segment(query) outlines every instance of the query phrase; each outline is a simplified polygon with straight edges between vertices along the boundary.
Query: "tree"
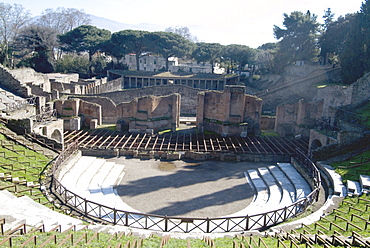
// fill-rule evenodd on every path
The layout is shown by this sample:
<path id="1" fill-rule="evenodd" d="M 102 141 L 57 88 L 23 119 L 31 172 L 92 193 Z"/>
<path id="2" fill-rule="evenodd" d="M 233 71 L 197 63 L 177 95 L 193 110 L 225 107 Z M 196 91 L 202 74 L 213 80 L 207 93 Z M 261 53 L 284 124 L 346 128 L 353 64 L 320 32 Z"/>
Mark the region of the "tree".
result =
<path id="1" fill-rule="evenodd" d="M 362 32 L 360 17 L 359 15 L 356 15 L 353 21 L 350 29 L 347 35 L 348 35 L 343 46 L 343 50 L 340 55 L 340 64 L 342 68 L 342 79 L 345 84 L 351 84 L 364 75 L 365 68 L 364 63 L 364 48 L 363 50 L 364 42 L 364 36 Z"/>
<path id="2" fill-rule="evenodd" d="M 355 22 L 356 14 L 349 14 L 344 17 L 340 17 L 335 21 L 332 22 L 328 25 L 319 39 L 320 53 L 320 57 L 323 64 L 332 63 L 330 64 L 335 64 L 339 62 L 339 56 L 343 51 L 345 43 L 348 39 L 352 39 L 348 35 Z"/>
<path id="3" fill-rule="evenodd" d="M 36 21 L 36 24 L 43 27 L 48 28 L 52 30 L 57 34 L 64 34 L 79 26 L 84 25 L 88 25 L 92 22 L 88 15 L 83 10 L 79 10 L 72 8 L 66 8 L 60 7 L 56 9 L 46 9 L 42 14 Z M 56 49 L 60 46 L 56 46 L 51 50 L 56 53 L 55 57 L 60 58 L 62 54 L 61 50 Z"/>
<path id="4" fill-rule="evenodd" d="M 52 72 L 53 70 L 52 61 L 53 63 L 53 56 L 52 49 L 58 45 L 57 39 L 57 35 L 54 30 L 50 28 L 37 25 L 33 24 L 23 28 L 16 40 L 15 46 L 19 51 L 23 51 L 23 57 L 25 57 L 29 64 L 27 65 L 37 70 L 35 71 L 46 73 Z M 32 55 L 30 59 L 28 55 Z M 23 61 L 23 66 L 26 61 Z"/>
<path id="5" fill-rule="evenodd" d="M 176 26 L 174 27 L 169 27 L 165 29 L 165 32 L 170 32 L 175 33 L 180 35 L 186 39 L 192 42 L 198 42 L 198 38 L 190 33 L 190 31 L 188 27 Z"/>
<path id="6" fill-rule="evenodd" d="M 59 34 L 63 34 L 70 31 L 75 28 L 82 25 L 87 25 L 91 24 L 91 20 L 88 14 L 85 13 L 84 10 L 78 10 L 74 8 L 66 8 L 60 7 L 56 9 L 46 9 L 38 19 L 37 22 L 38 25 L 45 26 L 50 28 Z"/>
<path id="7" fill-rule="evenodd" d="M 146 35 L 148 44 L 148 49 L 154 53 L 162 55 L 166 60 L 166 68 L 167 72 L 169 68 L 169 63 L 168 59 L 174 56 L 178 57 L 182 57 L 191 53 L 193 49 L 194 45 L 193 43 L 185 39 L 181 35 L 169 32 L 152 32 Z"/>
<path id="8" fill-rule="evenodd" d="M 258 67 L 258 73 L 262 74 L 266 74 L 272 72 L 273 70 L 273 64 L 276 53 L 278 49 L 278 44 L 276 43 L 266 43 L 257 48 L 257 56 L 256 63 Z"/>
<path id="9" fill-rule="evenodd" d="M 92 61 L 92 57 L 95 53 L 101 49 L 103 44 L 111 38 L 111 34 L 110 31 L 104 29 L 100 29 L 94 26 L 88 25 L 82 25 L 62 35 L 59 35 L 59 40 L 62 45 L 62 49 L 67 52 L 72 52 L 81 53 L 85 52 L 88 53 L 90 64 Z M 90 70 L 91 73 L 91 67 Z"/>
<path id="10" fill-rule="evenodd" d="M 308 12 L 304 14 L 298 11 L 294 11 L 289 15 L 284 12 L 284 20 L 283 24 L 285 28 L 281 28 L 275 25 L 274 26 L 274 34 L 276 39 L 279 40 L 279 50 L 276 56 L 277 61 L 275 61 L 275 65 L 280 65 L 277 71 L 282 71 L 286 66 L 292 64 L 296 61 L 300 60 L 307 61 L 314 61 L 317 57 L 318 54 L 317 43 L 319 23 L 317 21 L 317 16 Z"/>
<path id="11" fill-rule="evenodd" d="M 342 78 L 345 84 L 349 84 L 353 83 L 365 74 L 365 73 L 370 71 L 370 13 L 370 2 L 367 0 L 361 4 L 361 11 L 355 14 L 354 15 L 347 33 L 345 41 L 343 45 L 343 50 L 340 55 L 340 64 L 342 68 Z"/>
<path id="12" fill-rule="evenodd" d="M 370 2 L 369 0 L 365 0 L 362 4 L 360 14 L 362 31 L 364 35 L 364 47 L 363 45 L 364 51 L 364 66 L 365 72 L 369 72 L 370 70 Z"/>
<path id="13" fill-rule="evenodd" d="M 0 3 L 0 32 L 1 48 L 2 58 L 3 58 L 1 62 L 6 66 L 13 66 L 13 64 L 10 60 L 11 55 L 10 50 L 12 43 L 16 38 L 22 28 L 28 23 L 30 19 L 30 15 L 29 11 L 26 11 L 22 5 L 16 4 L 12 5 L 3 3 Z"/>
<path id="14" fill-rule="evenodd" d="M 147 51 L 147 39 L 146 35 L 150 33 L 146 31 L 132 30 L 124 30 L 112 34 L 111 41 L 115 46 L 118 46 L 116 51 L 120 51 L 123 53 L 134 53 L 136 57 L 136 65 L 138 71 L 139 69 L 139 58 L 142 56 L 143 52 Z M 118 50 L 120 47 L 122 49 Z"/>
<path id="15" fill-rule="evenodd" d="M 200 43 L 196 43 L 196 49 L 193 51 L 192 56 L 198 63 L 205 62 L 210 62 L 212 67 L 212 74 L 214 71 L 214 65 L 216 61 L 220 58 L 223 47 L 221 44 L 217 43 L 206 43 L 202 42 Z"/>
<path id="16" fill-rule="evenodd" d="M 333 22 L 335 14 L 333 12 L 332 14 L 331 8 L 328 8 L 325 12 L 323 16 L 324 20 L 324 24 L 323 25 L 324 31 L 328 29 L 328 28 L 334 21 Z"/>
<path id="17" fill-rule="evenodd" d="M 68 54 L 66 55 L 65 55 L 60 59 L 56 61 L 55 70 L 56 72 L 63 73 L 77 73 L 81 75 L 87 75 L 89 74 L 90 66 L 89 58 L 86 57 L 88 56 L 78 56 L 75 54 Z"/>
<path id="18" fill-rule="evenodd" d="M 256 50 L 249 47 L 245 45 L 233 44 L 229 45 L 227 45 L 224 49 L 223 53 L 223 57 L 235 62 L 236 62 L 238 69 L 239 67 L 239 72 L 241 72 L 247 63 L 248 64 L 252 64 L 255 62 L 256 58 Z"/>
<path id="19" fill-rule="evenodd" d="M 119 61 L 124 57 L 127 52 L 124 47 L 114 44 L 111 39 L 101 44 L 101 50 L 104 54 L 116 59 L 116 61 L 113 59 L 111 60 L 110 65 L 113 70 L 116 66 L 121 67 L 123 67 L 121 66 Z"/>

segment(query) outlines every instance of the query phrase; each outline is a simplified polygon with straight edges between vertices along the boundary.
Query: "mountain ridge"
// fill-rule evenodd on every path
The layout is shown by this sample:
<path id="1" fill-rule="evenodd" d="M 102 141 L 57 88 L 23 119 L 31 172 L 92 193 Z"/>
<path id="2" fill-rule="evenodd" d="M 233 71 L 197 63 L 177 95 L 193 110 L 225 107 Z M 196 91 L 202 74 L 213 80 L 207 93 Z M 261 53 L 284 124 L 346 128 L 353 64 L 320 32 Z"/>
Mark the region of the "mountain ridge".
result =
<path id="1" fill-rule="evenodd" d="M 154 31 L 164 31 L 165 27 L 155 24 L 145 23 L 133 24 L 123 23 L 106 18 L 93 15 L 89 14 L 89 18 L 91 19 L 91 23 L 92 25 L 102 29 L 106 29 L 112 32 L 115 32 L 127 29 L 140 30 L 149 31 L 153 32 Z"/>

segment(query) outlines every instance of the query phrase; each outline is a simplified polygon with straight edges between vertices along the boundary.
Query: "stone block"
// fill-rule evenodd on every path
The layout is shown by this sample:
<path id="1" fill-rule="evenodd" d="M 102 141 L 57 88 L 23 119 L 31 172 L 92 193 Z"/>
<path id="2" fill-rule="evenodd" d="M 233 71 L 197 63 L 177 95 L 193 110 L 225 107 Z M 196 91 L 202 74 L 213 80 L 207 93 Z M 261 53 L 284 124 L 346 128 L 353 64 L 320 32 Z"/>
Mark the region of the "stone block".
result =
<path id="1" fill-rule="evenodd" d="M 80 130 L 81 126 L 81 118 L 79 117 L 75 118 L 71 118 L 69 121 L 70 125 L 69 126 L 69 130 Z"/>
<path id="2" fill-rule="evenodd" d="M 132 133 L 140 133 L 140 129 L 129 129 L 129 132 Z"/>
<path id="3" fill-rule="evenodd" d="M 92 119 L 90 122 L 90 129 L 96 129 L 98 126 L 98 120 L 96 119 Z"/>
<path id="4" fill-rule="evenodd" d="M 181 159 L 181 154 L 179 153 L 167 153 L 167 159 L 170 160 L 177 160 Z"/>

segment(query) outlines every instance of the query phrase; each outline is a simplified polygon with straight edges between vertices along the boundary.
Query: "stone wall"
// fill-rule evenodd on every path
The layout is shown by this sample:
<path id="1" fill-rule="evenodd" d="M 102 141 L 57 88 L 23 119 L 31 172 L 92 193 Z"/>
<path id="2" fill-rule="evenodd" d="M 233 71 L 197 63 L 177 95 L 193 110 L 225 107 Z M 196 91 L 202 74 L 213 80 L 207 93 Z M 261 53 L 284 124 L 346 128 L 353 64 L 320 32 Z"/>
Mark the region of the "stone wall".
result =
<path id="1" fill-rule="evenodd" d="M 274 116 L 261 116 L 260 125 L 260 129 L 263 130 L 273 130 L 275 127 L 275 121 L 276 117 Z"/>
<path id="2" fill-rule="evenodd" d="M 19 79 L 12 74 L 10 70 L 1 65 L 0 66 L 0 83 L 1 87 L 10 91 L 15 94 L 26 98 L 31 96 L 31 88 L 27 86 Z"/>
<path id="3" fill-rule="evenodd" d="M 325 134 L 321 133 L 316 130 L 311 129 L 310 131 L 309 144 L 309 150 L 314 150 L 318 148 L 319 147 L 335 144 L 339 143 L 338 142 L 337 137 L 331 137 Z"/>
<path id="4" fill-rule="evenodd" d="M 12 75 L 16 78 L 23 84 L 32 84 L 32 85 L 40 87 L 43 91 L 51 93 L 51 86 L 47 74 L 37 73 L 34 69 L 28 68 L 21 68 L 23 69 L 18 69 L 12 70 L 10 71 Z"/>
<path id="5" fill-rule="evenodd" d="M 347 105 L 352 104 L 353 95 L 354 87 L 350 85 L 350 86 L 329 85 L 331 86 L 326 86 L 318 89 L 317 93 L 313 99 L 315 101 L 323 101 L 323 116 L 332 117 L 334 113 L 331 111 L 331 107 L 338 107 Z"/>
<path id="6" fill-rule="evenodd" d="M 197 117 L 197 126 L 200 131 L 204 131 L 206 130 L 218 133 L 224 135 L 246 135 L 246 133 L 259 134 L 259 128 L 262 106 L 262 102 L 259 98 L 245 94 L 245 88 L 242 86 L 226 86 L 224 92 L 209 91 L 200 93 L 198 94 Z"/>
<path id="7" fill-rule="evenodd" d="M 370 73 L 368 73 L 363 77 L 361 78 L 353 84 L 352 85 L 353 89 L 352 100 L 351 104 L 356 106 L 369 100 L 370 98 Z"/>
<path id="8" fill-rule="evenodd" d="M 179 93 L 181 96 L 181 114 L 189 114 L 196 115 L 196 109 L 198 96 L 197 96 L 199 92 L 203 92 L 207 90 L 195 89 L 187 86 L 179 85 L 163 85 L 161 86 L 146 87 L 137 89 L 129 89 L 108 93 L 100 94 L 98 95 L 112 99 L 115 104 L 117 105 L 123 102 L 129 102 L 136 98 L 138 98 L 150 95 L 159 96 L 163 96 L 170 95 L 174 93 Z"/>
<path id="9" fill-rule="evenodd" d="M 61 144 L 65 143 L 64 142 L 64 138 L 63 134 L 64 130 L 63 125 L 63 120 L 61 119 L 57 119 L 59 120 L 48 122 L 49 123 L 44 123 L 40 125 L 34 124 L 33 131 L 33 133 L 41 135 L 48 138 L 56 141 Z"/>
<path id="10" fill-rule="evenodd" d="M 294 136 L 299 134 L 305 137 L 309 137 L 310 135 L 307 128 L 313 128 L 315 124 L 316 120 L 322 117 L 323 109 L 323 101 L 315 102 L 307 102 L 303 100 L 296 102 L 298 103 L 281 105 L 276 108 L 276 112 L 275 131 L 282 136 Z"/>
<path id="11" fill-rule="evenodd" d="M 97 81 L 92 84 L 91 83 L 87 85 L 86 94 L 98 94 L 112 92 L 116 91 L 120 91 L 122 88 L 122 80 L 121 78 L 113 80 L 107 82 L 105 77 L 105 79 L 101 81 Z"/>
<path id="12" fill-rule="evenodd" d="M 121 128 L 141 132 L 146 132 L 149 128 L 155 132 L 162 130 L 170 129 L 174 132 L 179 125 L 180 103 L 180 94 L 171 94 L 173 95 L 159 97 L 157 96 L 148 96 L 137 98 L 130 102 L 118 104 L 116 109 L 117 113 L 117 118 L 119 119 Z"/>
<path id="13" fill-rule="evenodd" d="M 117 122 L 117 118 L 116 105 L 111 99 L 107 97 L 95 96 L 71 96 L 70 99 L 77 98 L 87 102 L 89 102 L 97 104 L 101 106 L 102 114 L 102 122 L 105 123 L 110 124 L 114 124 Z"/>
<path id="14" fill-rule="evenodd" d="M 268 111 L 275 112 L 277 106 L 284 104 L 293 104 L 304 98 L 307 101 L 312 101 L 314 97 L 317 93 L 319 89 L 317 86 L 321 84 L 325 85 L 332 82 L 337 80 L 337 78 L 340 73 L 340 69 L 330 69 L 321 67 L 323 69 L 318 69 L 311 71 L 305 75 L 298 78 L 297 79 L 297 75 L 291 75 L 293 76 L 286 75 L 284 80 L 285 82 L 275 86 L 270 87 L 263 91 L 256 93 L 257 96 L 262 99 L 264 103 L 263 108 L 264 111 Z M 299 69 L 304 69 L 305 65 L 303 67 Z"/>
<path id="15" fill-rule="evenodd" d="M 324 100 L 324 116 L 331 116 L 330 107 L 338 107 L 342 106 L 351 105 L 356 106 L 365 102 L 369 100 L 370 96 L 370 73 L 367 73 L 366 75 L 358 80 L 354 83 L 348 86 L 330 85 L 320 88 L 319 88 L 314 100 Z"/>
<path id="16" fill-rule="evenodd" d="M 102 113 L 101 106 L 97 104 L 89 102 L 84 101 L 80 99 L 70 99 L 66 100 L 60 100 L 55 102 L 54 106 L 57 112 L 62 118 L 66 120 L 65 122 L 70 122 L 70 119 L 73 119 L 77 117 L 81 117 L 81 126 L 90 127 L 90 121 L 93 119 L 97 119 L 98 125 L 102 125 Z M 69 130 L 70 126 L 69 124 L 64 126 L 64 130 Z"/>

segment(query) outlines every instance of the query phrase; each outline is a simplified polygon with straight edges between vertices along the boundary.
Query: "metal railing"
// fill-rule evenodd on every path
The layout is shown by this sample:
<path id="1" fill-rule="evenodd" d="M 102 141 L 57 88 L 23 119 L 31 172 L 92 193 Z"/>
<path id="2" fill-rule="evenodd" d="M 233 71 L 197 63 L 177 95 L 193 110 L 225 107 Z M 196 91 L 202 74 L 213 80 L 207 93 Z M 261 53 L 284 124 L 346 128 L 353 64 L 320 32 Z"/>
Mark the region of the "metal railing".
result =
<path id="1" fill-rule="evenodd" d="M 11 112 L 17 110 L 24 109 L 28 106 L 35 106 L 36 104 L 36 97 L 33 97 L 22 100 L 17 100 L 13 102 L 9 103 L 5 103 L 6 107 L 6 112 Z"/>
<path id="2" fill-rule="evenodd" d="M 43 123 L 56 120 L 57 118 L 57 111 L 51 107 L 47 107 L 43 106 L 41 110 L 41 113 L 30 117 L 30 119 L 34 120 L 37 123 Z"/>
<path id="3" fill-rule="evenodd" d="M 74 143 L 62 152 L 55 161 L 52 168 L 53 172 L 51 190 L 63 203 L 82 214 L 86 216 L 99 219 L 102 221 L 116 225 L 122 225 L 130 227 L 165 232 L 181 232 L 183 233 L 196 232 L 210 233 L 215 232 L 237 232 L 250 230 L 263 229 L 268 227 L 285 221 L 302 213 L 312 204 L 317 200 L 321 183 L 320 174 L 314 163 L 301 151 L 297 150 L 296 159 L 305 167 L 312 178 L 314 178 L 314 189 L 310 194 L 288 206 L 275 210 L 259 214 L 235 217 L 207 218 L 190 218 L 172 217 L 131 212 L 120 210 L 91 201 L 80 196 L 69 190 L 60 183 L 55 177 L 55 173 L 58 169 L 69 156 L 78 150 L 78 144 Z"/>

